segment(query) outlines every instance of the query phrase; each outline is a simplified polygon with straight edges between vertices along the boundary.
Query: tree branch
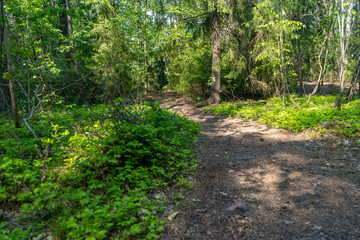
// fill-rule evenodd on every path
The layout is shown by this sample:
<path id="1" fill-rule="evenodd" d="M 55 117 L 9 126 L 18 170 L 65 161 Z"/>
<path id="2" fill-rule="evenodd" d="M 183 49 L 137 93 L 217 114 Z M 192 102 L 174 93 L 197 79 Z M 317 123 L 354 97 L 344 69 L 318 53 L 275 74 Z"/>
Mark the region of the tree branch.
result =
<path id="1" fill-rule="evenodd" d="M 15 138 L 21 143 L 23 142 L 18 138 L 18 137 L 11 126 L 10 121 L 9 119 L 8 124 L 8 125 L 12 132 Z"/>
<path id="2" fill-rule="evenodd" d="M 205 13 L 195 16 L 184 18 L 179 20 L 181 21 L 185 21 L 196 18 L 209 14 L 211 14 L 211 12 L 206 12 L 208 13 Z"/>

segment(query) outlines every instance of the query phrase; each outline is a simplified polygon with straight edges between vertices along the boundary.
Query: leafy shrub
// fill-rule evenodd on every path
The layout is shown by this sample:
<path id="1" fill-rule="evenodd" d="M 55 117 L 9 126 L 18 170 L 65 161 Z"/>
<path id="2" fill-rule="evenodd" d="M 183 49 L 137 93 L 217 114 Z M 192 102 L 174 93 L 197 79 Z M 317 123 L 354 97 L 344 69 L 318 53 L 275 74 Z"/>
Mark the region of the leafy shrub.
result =
<path id="1" fill-rule="evenodd" d="M 158 104 L 145 104 L 110 108 L 100 105 L 95 107 L 85 106 L 81 108 L 70 106 L 60 108 L 56 111 L 37 116 L 30 123 L 35 131 L 41 138 L 35 139 L 23 129 L 14 129 L 21 143 L 10 137 L 11 131 L 1 123 L 0 132 L 7 136 L 0 145 L 0 204 L 7 207 L 0 211 L 8 217 L 0 217 L 0 235 L 7 239 L 21 239 L 41 236 L 51 236 L 63 239 L 156 239 L 164 223 L 158 217 L 164 209 L 160 200 L 153 199 L 150 194 L 156 188 L 178 183 L 184 184 L 184 176 L 196 166 L 195 155 L 197 136 L 200 125 L 172 112 L 160 108 Z M 124 119 L 124 111 L 130 116 L 134 116 L 138 120 L 130 121 Z"/>
<path id="2" fill-rule="evenodd" d="M 323 134 L 326 130 L 338 135 L 349 138 L 356 138 L 360 137 L 360 100 L 344 103 L 341 111 L 332 107 L 332 103 L 336 101 L 337 96 L 314 96 L 309 106 L 306 106 L 307 97 L 293 98 L 294 102 L 285 102 L 279 97 L 274 97 L 267 100 L 266 104 L 252 104 L 240 102 L 231 103 L 227 102 L 222 103 L 218 106 L 209 107 L 209 111 L 219 114 L 224 114 L 245 119 L 258 119 L 260 123 L 264 123 L 275 127 L 288 129 L 297 132 L 309 129 L 313 129 Z"/>

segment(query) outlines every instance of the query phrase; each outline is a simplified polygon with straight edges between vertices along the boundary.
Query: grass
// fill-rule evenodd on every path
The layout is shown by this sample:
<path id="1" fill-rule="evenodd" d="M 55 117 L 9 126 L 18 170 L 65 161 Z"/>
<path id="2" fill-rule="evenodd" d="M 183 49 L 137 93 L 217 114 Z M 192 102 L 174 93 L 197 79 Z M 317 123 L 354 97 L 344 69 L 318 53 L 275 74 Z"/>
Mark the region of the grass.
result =
<path id="1" fill-rule="evenodd" d="M 256 102 L 224 102 L 217 106 L 212 106 L 207 109 L 211 112 L 218 114 L 225 114 L 234 117 L 245 119 L 255 119 L 262 123 L 264 123 L 279 128 L 287 129 L 296 132 L 304 131 L 308 129 L 314 130 L 317 134 L 323 134 L 328 133 L 357 141 L 360 145 L 360 99 L 349 102 L 344 101 L 341 111 L 332 107 L 332 103 L 335 102 L 338 97 L 334 95 L 326 96 L 314 96 L 308 107 L 306 105 L 307 97 L 294 97 L 292 102 L 289 98 L 285 102 L 279 97 L 274 97 L 269 99 L 264 103 L 256 104 Z"/>

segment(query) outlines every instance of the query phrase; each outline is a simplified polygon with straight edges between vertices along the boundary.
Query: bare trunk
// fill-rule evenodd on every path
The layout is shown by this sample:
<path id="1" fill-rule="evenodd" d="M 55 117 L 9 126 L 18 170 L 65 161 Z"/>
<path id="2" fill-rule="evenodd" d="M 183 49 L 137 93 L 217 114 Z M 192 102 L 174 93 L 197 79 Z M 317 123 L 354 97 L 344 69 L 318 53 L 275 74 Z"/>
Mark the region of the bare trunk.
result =
<path id="1" fill-rule="evenodd" d="M 307 101 L 307 105 L 309 105 L 310 102 L 312 97 L 313 96 L 315 95 L 317 91 L 324 76 L 326 68 L 326 61 L 328 54 L 328 50 L 326 50 L 324 62 L 322 63 L 321 64 L 321 59 L 323 48 L 322 49 L 318 57 L 318 59 L 320 70 L 318 78 L 317 83 L 312 92 L 309 96 Z"/>
<path id="2" fill-rule="evenodd" d="M 312 92 L 309 96 L 307 102 L 307 104 L 308 106 L 310 102 L 313 95 L 314 96 L 316 93 L 325 74 L 327 61 L 328 51 L 328 49 L 326 49 L 325 53 L 324 60 L 322 60 L 323 53 L 324 51 L 328 46 L 329 41 L 328 40 L 332 26 L 332 23 L 330 23 L 329 27 L 329 31 L 326 35 L 323 41 L 321 46 L 322 46 L 318 56 L 318 64 L 320 69 L 317 81 L 317 83 Z"/>
<path id="3" fill-rule="evenodd" d="M 283 33 L 281 29 L 278 38 L 278 55 L 279 59 L 280 77 L 280 93 L 284 100 L 286 86 L 284 73 L 283 62 Z"/>
<path id="4" fill-rule="evenodd" d="M 347 96 L 347 100 L 352 100 L 354 95 L 355 95 L 357 81 L 360 81 L 360 57 L 359 55 L 356 66 L 354 73 L 352 77 L 351 83 Z M 360 84 L 359 85 L 360 87 Z"/>
<path id="5" fill-rule="evenodd" d="M 18 114 L 16 98 L 15 92 L 14 81 L 12 70 L 12 63 L 10 49 L 8 39 L 8 35 L 6 23 L 7 22 L 3 21 L 4 34 L 4 41 L 6 54 L 7 64 L 7 71 L 9 75 L 9 85 L 11 101 L 11 107 L 14 118 L 16 128 L 20 128 L 21 127 Z M 3 20 L 4 20 L 5 16 L 4 11 L 4 5 L 3 0 L 1 0 L 1 15 Z"/>
<path id="6" fill-rule="evenodd" d="M 147 75 L 148 68 L 147 55 L 147 42 L 145 39 L 143 43 L 144 49 L 144 73 L 145 85 L 145 89 L 148 90 L 149 90 L 149 85 Z"/>
<path id="7" fill-rule="evenodd" d="M 59 17 L 60 29 L 63 36 L 66 37 L 68 36 L 68 31 L 67 20 L 67 16 L 65 12 L 66 11 L 62 11 L 59 13 Z M 66 9 L 66 1 L 68 0 L 60 0 L 60 5 L 64 6 Z"/>
<path id="8" fill-rule="evenodd" d="M 73 47 L 72 56 L 74 63 L 74 67 L 76 79 L 80 79 L 79 70 L 79 64 L 76 59 L 76 47 L 74 43 L 73 42 Z M 84 104 L 83 84 L 83 83 L 82 79 L 81 81 L 78 82 L 78 105 L 81 106 Z M 73 35 L 73 28 L 72 17 L 71 15 L 67 15 L 67 22 L 68 34 L 69 36 Z M 65 0 L 66 8 L 67 12 L 71 10 L 70 0 Z"/>
<path id="9" fill-rule="evenodd" d="M 306 94 L 304 90 L 304 87 L 302 79 L 302 68 L 301 55 L 301 51 L 300 38 L 298 41 L 298 72 L 299 88 L 299 95 L 302 96 L 304 92 L 304 94 Z"/>
<path id="10" fill-rule="evenodd" d="M 67 20 L 68 34 L 71 35 L 73 34 L 72 16 L 71 15 L 67 15 Z M 66 8 L 67 11 L 69 12 L 71 10 L 70 1 L 71 0 L 65 0 Z"/>
<path id="11" fill-rule="evenodd" d="M 147 52 L 147 33 L 146 29 L 147 21 L 147 0 L 145 0 L 145 12 L 143 28 L 144 36 L 143 42 L 144 52 L 144 71 L 145 89 L 148 90 L 149 90 L 149 84 L 147 74 L 148 69 Z"/>
<path id="12" fill-rule="evenodd" d="M 347 59 L 346 54 L 348 47 L 349 40 L 351 33 L 352 11 L 353 5 L 351 2 L 347 10 L 347 15 L 345 15 L 345 5 L 344 0 L 341 0 L 340 7 L 341 7 L 341 11 L 338 15 L 338 22 L 340 38 L 339 40 L 340 42 L 340 74 L 339 72 L 340 84 L 339 97 L 336 103 L 337 108 L 341 111 L 342 97 L 344 88 L 344 84 L 347 65 Z"/>
<path id="13" fill-rule="evenodd" d="M 327 60 L 328 55 L 329 51 L 328 47 L 330 39 L 332 35 L 334 21 L 330 21 L 328 28 L 328 32 L 325 32 L 325 36 L 323 41 L 321 45 L 321 48 L 319 53 L 317 62 L 320 69 L 316 85 L 313 90 L 311 94 L 309 94 L 307 102 L 308 106 L 310 102 L 313 95 L 314 96 L 318 90 L 319 87 L 321 83 L 322 82 L 326 72 Z M 325 5 L 324 7 L 329 10 L 328 15 L 331 15 L 333 11 L 333 5 L 327 6 Z M 325 54 L 323 58 L 323 55 L 325 49 Z M 315 65 L 316 64 L 311 64 L 311 66 Z"/>
<path id="14" fill-rule="evenodd" d="M 210 99 L 209 99 L 211 103 L 216 103 L 216 104 L 220 102 L 220 95 L 221 73 L 221 68 L 220 64 L 221 56 L 221 46 L 220 25 L 220 16 L 217 7 L 217 3 L 215 0 L 214 5 L 214 10 L 212 16 L 212 80 L 213 82 L 211 86 Z"/>
<path id="15" fill-rule="evenodd" d="M 352 78 L 351 83 L 347 96 L 347 100 L 352 100 L 354 95 L 355 95 L 357 82 L 357 80 L 359 85 L 359 89 L 358 93 L 360 97 L 360 52 L 359 54 L 355 70 Z M 358 14 L 360 14 L 360 0 L 358 2 Z"/>
<path id="16" fill-rule="evenodd" d="M 28 56 L 27 63 L 27 79 L 28 77 L 27 86 L 27 98 L 28 108 L 28 112 L 32 111 L 31 110 L 31 104 L 30 93 L 31 89 L 30 82 L 31 77 L 29 64 L 30 60 Z M 31 34 L 29 26 L 29 23 L 28 16 L 26 16 L 25 22 L 27 30 L 29 34 L 29 37 Z M 27 0 L 25 2 L 26 6 L 27 4 Z"/>

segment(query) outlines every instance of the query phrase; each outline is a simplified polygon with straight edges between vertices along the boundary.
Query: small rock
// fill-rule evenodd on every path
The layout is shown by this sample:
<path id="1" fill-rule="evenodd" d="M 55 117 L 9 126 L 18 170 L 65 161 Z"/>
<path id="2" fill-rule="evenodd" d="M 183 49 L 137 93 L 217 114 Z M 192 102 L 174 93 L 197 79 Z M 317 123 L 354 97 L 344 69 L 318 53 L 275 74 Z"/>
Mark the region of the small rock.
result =
<path id="1" fill-rule="evenodd" d="M 191 237 L 192 236 L 192 232 L 189 228 L 186 234 L 185 233 L 186 237 Z"/>
<path id="2" fill-rule="evenodd" d="M 257 158 L 252 156 L 250 157 L 236 157 L 231 160 L 252 160 Z"/>
<path id="3" fill-rule="evenodd" d="M 312 185 L 315 187 L 321 185 L 321 182 L 316 182 Z"/>
<path id="4" fill-rule="evenodd" d="M 175 212 L 169 216 L 168 219 L 170 221 L 174 220 L 174 219 L 180 215 L 180 212 Z"/>
<path id="5" fill-rule="evenodd" d="M 322 226 L 314 225 L 313 228 L 317 230 L 321 230 L 322 228 Z"/>
<path id="6" fill-rule="evenodd" d="M 284 220 L 284 224 L 289 225 L 289 224 L 293 224 L 295 222 L 293 221 Z"/>
<path id="7" fill-rule="evenodd" d="M 236 202 L 232 205 L 226 209 L 226 211 L 231 212 L 233 212 L 237 210 L 246 210 L 246 206 L 244 202 L 242 201 L 238 201 Z"/>
<path id="8" fill-rule="evenodd" d="M 327 122 L 323 122 L 319 124 L 322 125 L 323 128 L 325 128 L 329 126 L 330 124 L 330 122 L 326 121 Z"/>
<path id="9" fill-rule="evenodd" d="M 205 213 L 208 211 L 208 208 L 204 208 L 203 209 L 199 209 L 195 210 L 198 212 Z"/>
<path id="10" fill-rule="evenodd" d="M 154 198 L 157 199 L 166 199 L 166 195 L 162 192 L 154 194 Z"/>

